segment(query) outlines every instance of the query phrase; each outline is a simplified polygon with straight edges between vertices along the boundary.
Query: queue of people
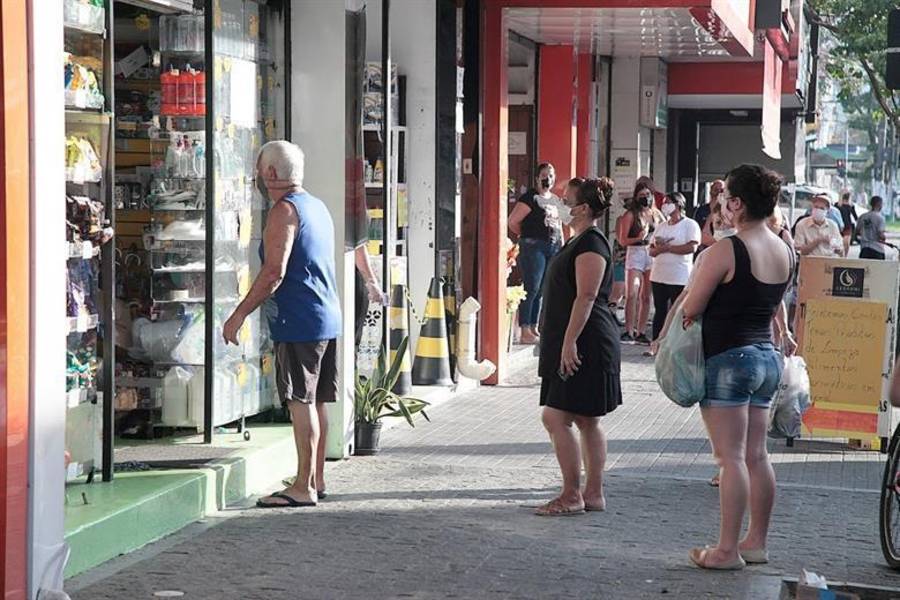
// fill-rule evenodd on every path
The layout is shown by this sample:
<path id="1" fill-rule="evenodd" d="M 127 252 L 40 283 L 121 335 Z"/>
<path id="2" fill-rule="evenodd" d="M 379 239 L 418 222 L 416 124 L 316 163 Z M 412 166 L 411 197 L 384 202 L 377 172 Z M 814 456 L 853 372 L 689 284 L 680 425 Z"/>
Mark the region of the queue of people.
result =
<path id="1" fill-rule="evenodd" d="M 686 216 L 686 200 L 676 192 L 657 200 L 652 183 L 639 181 L 616 227 L 616 238 L 625 255 L 623 262 L 598 224 L 613 204 L 614 184 L 610 178 L 569 180 L 563 200 L 554 194 L 555 169 L 546 163 L 539 168 L 535 186 L 520 198 L 510 216 L 509 228 L 520 236 L 521 266 L 531 300 L 520 308 L 524 334 L 538 340 L 541 418 L 554 448 L 562 480 L 561 493 L 535 511 L 541 517 L 570 516 L 607 509 L 603 475 L 608 443 L 600 419 L 622 405 L 621 342 L 648 341 L 644 332 L 652 289 L 655 307 L 652 334 L 656 343 L 673 327 L 689 328 L 701 319 L 706 391 L 699 405 L 719 469 L 720 527 L 716 544 L 692 549 L 688 558 L 702 569 L 731 570 L 768 561 L 767 538 L 776 490 L 775 474 L 765 448 L 770 405 L 780 382 L 785 357 L 796 351 L 783 301 L 796 269 L 797 255 L 843 255 L 844 232 L 830 219 L 827 199 L 815 198 L 810 215 L 796 226 L 796 246 L 777 204 L 782 178 L 761 165 L 739 165 L 716 184 L 702 226 Z M 264 307 L 275 348 L 275 369 L 279 397 L 289 407 L 297 449 L 298 471 L 293 484 L 258 501 L 261 508 L 312 507 L 325 498 L 324 455 L 328 403 L 337 398 L 337 343 L 342 321 L 335 274 L 333 221 L 325 205 L 303 188 L 303 151 L 287 141 L 264 144 L 257 158 L 257 188 L 269 204 L 261 250 L 262 267 L 249 292 L 223 326 L 224 342 L 237 344 L 245 319 L 258 308 Z M 875 197 L 870 212 L 858 218 L 857 230 L 867 258 L 884 258 L 885 230 L 880 198 Z M 617 260 L 624 263 L 626 315 L 624 334 L 616 315 Z M 681 307 L 682 322 L 673 323 L 674 307 Z M 747 531 L 742 534 L 743 518 L 749 510 Z"/>
<path id="2" fill-rule="evenodd" d="M 700 226 L 685 216 L 685 200 L 680 194 L 668 194 L 660 205 L 665 219 L 655 219 L 651 198 L 641 188 L 617 228 L 617 236 L 630 255 L 626 257 L 626 296 L 650 282 L 656 294 L 657 320 L 654 335 L 664 335 L 670 326 L 688 327 L 702 317 L 704 354 L 706 359 L 706 393 L 700 408 L 720 471 L 721 524 L 717 544 L 690 550 L 689 559 L 702 569 L 730 570 L 768 561 L 767 538 L 775 494 L 775 476 L 766 451 L 768 407 L 778 387 L 783 366 L 782 353 L 791 354 L 796 347 L 786 321 L 782 300 L 794 274 L 795 253 L 785 236 L 783 218 L 774 214 L 781 182 L 777 174 L 757 165 L 741 165 L 728 173 L 708 216 L 717 215 L 712 231 L 735 230 L 703 250 L 695 264 L 693 256 L 701 242 Z M 607 442 L 599 419 L 621 405 L 620 344 L 619 328 L 609 303 L 614 281 L 613 248 L 596 223 L 612 203 L 612 181 L 603 179 L 583 181 L 566 200 L 572 216 L 573 237 L 550 262 L 544 286 L 543 340 L 540 347 L 540 362 L 542 419 L 554 448 L 562 479 L 561 494 L 535 511 L 541 516 L 570 516 L 607 508 L 602 474 Z M 680 302 L 685 322 L 671 324 L 672 306 Z M 625 334 L 635 334 L 634 312 L 641 313 L 639 305 L 632 307 Z M 750 519 L 746 534 L 741 535 L 743 518 L 749 508 Z"/>

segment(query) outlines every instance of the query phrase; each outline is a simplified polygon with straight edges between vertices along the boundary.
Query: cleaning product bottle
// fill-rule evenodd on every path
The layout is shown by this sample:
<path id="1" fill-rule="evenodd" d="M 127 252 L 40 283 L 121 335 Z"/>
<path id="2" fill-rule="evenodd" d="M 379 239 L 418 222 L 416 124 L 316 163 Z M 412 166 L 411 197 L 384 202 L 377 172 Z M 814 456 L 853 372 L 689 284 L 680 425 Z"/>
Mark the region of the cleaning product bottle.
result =
<path id="1" fill-rule="evenodd" d="M 178 112 L 183 115 L 193 115 L 195 110 L 195 98 L 194 87 L 195 83 L 193 74 L 193 70 L 190 64 L 187 64 L 183 72 L 181 72 L 178 81 L 178 91 L 179 95 Z"/>
<path id="2" fill-rule="evenodd" d="M 195 111 L 193 114 L 196 116 L 206 116 L 206 80 L 205 71 L 200 70 L 196 70 L 193 72 L 194 84 Z"/>
<path id="3" fill-rule="evenodd" d="M 193 154 L 190 141 L 185 135 L 182 139 L 181 149 L 181 153 L 179 157 L 179 177 L 186 178 L 191 177 L 193 169 Z"/>
<path id="4" fill-rule="evenodd" d="M 171 177 L 175 177 L 179 174 L 177 172 L 180 164 L 179 157 L 180 150 L 178 137 L 172 136 L 170 139 L 170 144 L 166 152 L 165 167 L 166 176 Z"/>
<path id="5" fill-rule="evenodd" d="M 374 168 L 374 172 L 373 179 L 375 183 L 383 183 L 384 177 L 384 164 L 380 156 L 376 161 Z"/>
<path id="6" fill-rule="evenodd" d="M 193 145 L 192 177 L 199 178 L 203 178 L 205 171 L 205 153 L 203 144 L 196 140 L 194 140 Z"/>
<path id="7" fill-rule="evenodd" d="M 161 109 L 161 113 L 165 115 L 173 115 L 178 113 L 178 82 L 179 72 L 170 65 L 169 70 L 161 74 L 160 78 L 162 94 Z"/>

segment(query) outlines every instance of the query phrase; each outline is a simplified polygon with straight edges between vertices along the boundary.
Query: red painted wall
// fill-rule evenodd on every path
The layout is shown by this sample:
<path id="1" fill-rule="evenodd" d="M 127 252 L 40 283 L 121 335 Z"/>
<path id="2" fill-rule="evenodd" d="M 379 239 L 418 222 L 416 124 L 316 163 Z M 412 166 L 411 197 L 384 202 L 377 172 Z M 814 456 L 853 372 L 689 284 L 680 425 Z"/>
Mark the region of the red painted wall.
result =
<path id="1" fill-rule="evenodd" d="M 562 187 L 575 173 L 576 124 L 573 119 L 576 102 L 574 85 L 576 74 L 576 61 L 572 46 L 552 45 L 554 46 L 541 45 L 540 50 L 539 77 L 538 149 L 537 162 L 552 162 L 556 169 L 557 186 Z"/>
<path id="2" fill-rule="evenodd" d="M 590 128 L 591 94 L 593 75 L 593 57 L 589 54 L 582 54 L 578 56 L 577 71 L 577 133 L 576 156 L 576 175 L 583 177 L 597 175 L 589 164 L 590 154 Z"/>
<path id="3" fill-rule="evenodd" d="M 30 189 L 27 2 L 3 2 L 0 6 L 0 589 L 5 600 L 20 600 L 26 597 L 28 552 L 27 535 L 28 497 L 30 317 L 29 270 Z"/>
<path id="4" fill-rule="evenodd" d="M 478 226 L 479 270 L 479 297 L 482 307 L 479 323 L 481 335 L 481 356 L 495 363 L 498 371 L 484 383 L 497 384 L 506 376 L 506 343 L 503 337 L 506 315 L 506 260 L 502 244 L 507 232 L 508 122 L 508 31 L 503 8 L 487 7 L 482 12 L 481 105 L 483 120 L 483 156 L 481 168 L 479 220 Z"/>
<path id="5" fill-rule="evenodd" d="M 669 96 L 682 94 L 739 95 L 758 95 L 763 92 L 763 62 L 733 62 L 695 63 L 672 62 L 668 64 L 668 92 Z M 793 90 L 796 86 L 796 69 L 792 71 L 786 63 L 782 71 L 782 90 Z"/>

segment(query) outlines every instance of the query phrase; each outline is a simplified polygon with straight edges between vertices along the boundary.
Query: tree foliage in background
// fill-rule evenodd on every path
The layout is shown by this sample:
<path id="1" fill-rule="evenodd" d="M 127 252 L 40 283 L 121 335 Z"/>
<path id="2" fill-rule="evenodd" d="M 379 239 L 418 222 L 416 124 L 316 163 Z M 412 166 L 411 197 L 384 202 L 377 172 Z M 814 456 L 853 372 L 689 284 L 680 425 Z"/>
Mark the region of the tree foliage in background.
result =
<path id="1" fill-rule="evenodd" d="M 826 68 L 828 73 L 836 82 L 839 88 L 838 99 L 852 112 L 855 105 L 869 105 L 868 100 L 862 97 L 871 93 L 880 109 L 870 116 L 874 119 L 888 118 L 896 128 L 900 130 L 900 98 L 885 86 L 885 77 L 888 13 L 895 8 L 900 8 L 898 0 L 810 0 L 809 5 L 817 14 L 813 21 L 833 34 L 832 38 L 834 42 Z"/>

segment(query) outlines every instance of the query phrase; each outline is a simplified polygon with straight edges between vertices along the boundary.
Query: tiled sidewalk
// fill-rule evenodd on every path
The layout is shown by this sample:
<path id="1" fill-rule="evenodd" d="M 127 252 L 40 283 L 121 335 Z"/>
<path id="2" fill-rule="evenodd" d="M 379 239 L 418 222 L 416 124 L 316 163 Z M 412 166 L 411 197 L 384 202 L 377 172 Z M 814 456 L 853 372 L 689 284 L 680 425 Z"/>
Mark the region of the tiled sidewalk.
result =
<path id="1" fill-rule="evenodd" d="M 455 399 L 452 403 L 434 410 L 434 422 L 411 430 L 398 428 L 385 433 L 386 455 L 399 460 L 426 460 L 437 464 L 521 468 L 556 468 L 547 437 L 540 423 L 537 403 L 538 381 L 535 364 L 519 370 L 508 384 L 494 388 L 483 388 L 474 394 Z M 607 470 L 615 474 L 696 479 L 708 479 L 715 471 L 708 441 L 698 408 L 684 409 L 667 400 L 658 389 L 651 359 L 641 357 L 642 346 L 625 346 L 623 353 L 623 405 L 602 420 L 610 442 Z M 882 477 L 883 455 L 876 452 L 852 450 L 837 442 L 797 440 L 793 448 L 788 448 L 783 440 L 771 440 L 769 446 L 780 484 L 860 490 L 877 490 Z"/>
<path id="2" fill-rule="evenodd" d="M 608 512 L 561 519 L 533 517 L 533 507 L 554 495 L 560 480 L 546 435 L 540 427 L 534 376 L 526 370 L 505 386 L 481 389 L 432 408 L 431 423 L 422 422 L 415 428 L 397 427 L 383 433 L 383 454 L 328 465 L 329 498 L 314 509 L 235 510 L 69 583 L 75 600 L 151 598 L 156 591 L 183 591 L 184 597 L 221 600 L 435 598 L 706 598 L 777 599 L 781 576 L 798 576 L 804 567 L 836 580 L 900 587 L 900 574 L 885 569 L 878 544 L 876 489 L 882 455 L 844 450 L 838 446 L 800 442 L 791 450 L 775 445 L 780 483 L 770 538 L 771 564 L 734 573 L 709 573 L 690 566 L 687 549 L 714 541 L 718 520 L 718 494 L 704 482 L 714 472 L 697 410 L 679 409 L 661 397 L 653 382 L 652 365 L 629 347 L 625 360 L 626 397 L 624 405 L 604 420 L 611 441 L 607 484 Z"/>

